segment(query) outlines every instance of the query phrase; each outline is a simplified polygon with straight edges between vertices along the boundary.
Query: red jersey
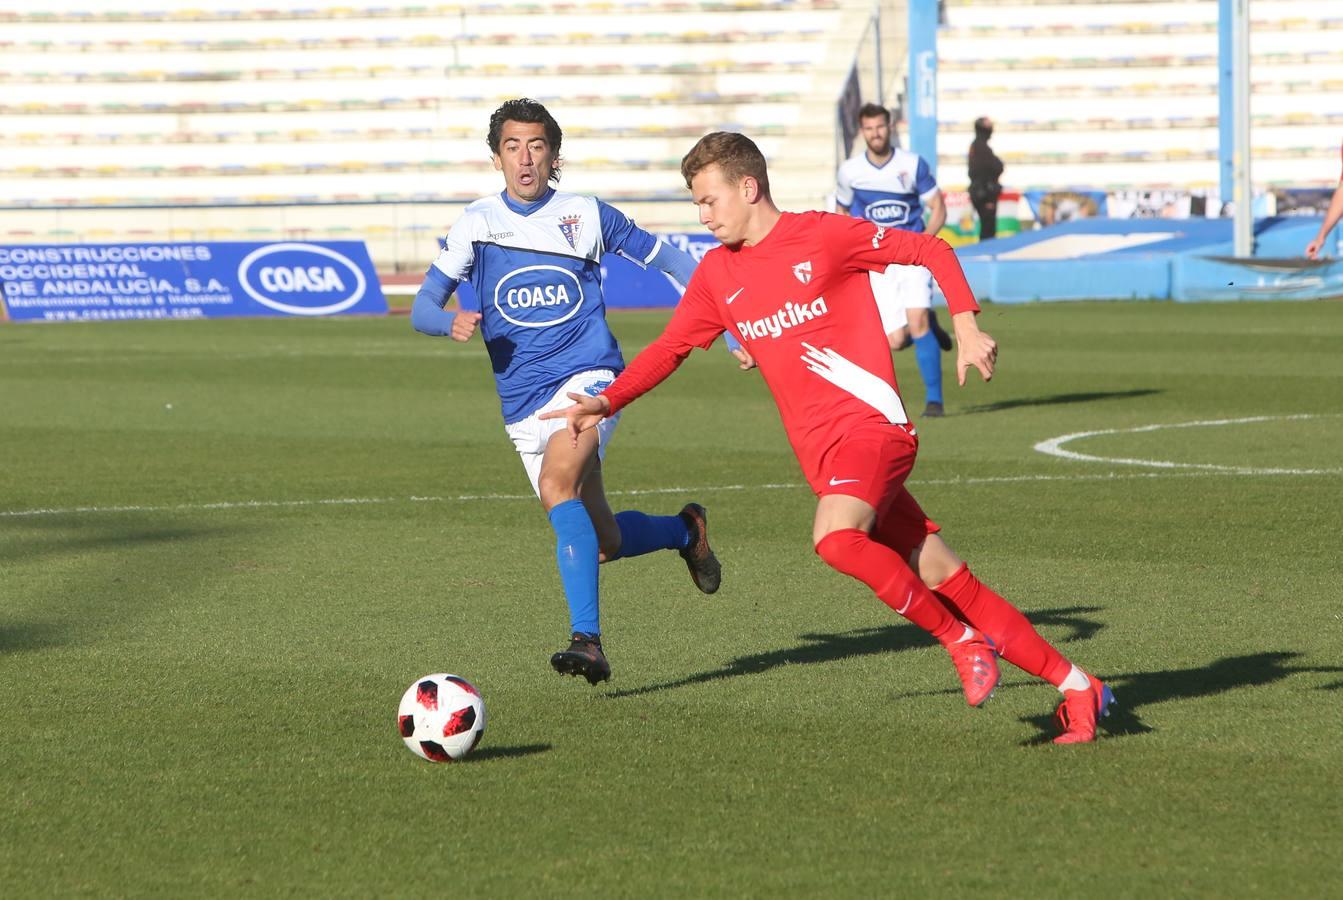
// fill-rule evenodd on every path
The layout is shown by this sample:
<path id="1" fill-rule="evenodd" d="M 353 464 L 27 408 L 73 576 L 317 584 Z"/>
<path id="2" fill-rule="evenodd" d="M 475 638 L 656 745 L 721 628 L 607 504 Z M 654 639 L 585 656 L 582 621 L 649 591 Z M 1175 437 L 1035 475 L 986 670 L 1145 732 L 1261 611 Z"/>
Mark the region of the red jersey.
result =
<path id="1" fill-rule="evenodd" d="M 928 266 L 946 296 L 951 313 L 979 310 L 951 246 L 935 236 L 881 227 L 867 220 L 821 212 L 798 214 L 784 213 L 764 239 L 754 246 L 718 247 L 705 254 L 662 336 L 637 356 L 605 392 L 613 413 L 666 378 L 696 346 L 707 349 L 722 332 L 731 328 L 754 358 L 778 406 L 786 433 L 809 482 L 817 490 L 823 456 L 850 430 L 862 424 L 909 422 L 899 395 L 891 354 L 867 274 L 896 264 Z"/>

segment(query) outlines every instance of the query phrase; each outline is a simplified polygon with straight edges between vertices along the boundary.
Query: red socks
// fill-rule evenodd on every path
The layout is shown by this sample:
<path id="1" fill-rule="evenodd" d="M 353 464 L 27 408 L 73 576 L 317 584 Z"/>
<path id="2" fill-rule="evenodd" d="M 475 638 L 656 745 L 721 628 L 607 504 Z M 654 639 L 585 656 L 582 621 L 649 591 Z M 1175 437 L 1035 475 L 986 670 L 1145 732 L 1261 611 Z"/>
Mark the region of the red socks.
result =
<path id="1" fill-rule="evenodd" d="M 866 584 L 886 605 L 945 644 L 958 640 L 965 632 L 965 624 L 993 639 L 998 655 L 1025 671 L 1058 686 L 1068 677 L 1073 665 L 1036 631 L 1022 612 L 976 578 L 965 564 L 931 592 L 898 553 L 858 529 L 841 529 L 826 535 L 816 546 L 816 552 L 829 566 Z"/>
<path id="2" fill-rule="evenodd" d="M 874 540 L 864 531 L 857 529 L 841 529 L 826 535 L 816 546 L 816 552 L 831 567 L 864 583 L 885 603 L 908 620 L 931 634 L 944 645 L 957 640 L 965 633 L 964 625 L 941 600 L 930 591 L 897 552 Z"/>
<path id="3" fill-rule="evenodd" d="M 965 564 L 932 591 L 963 620 L 992 639 L 1000 656 L 1028 673 L 1039 676 L 1057 687 L 1064 682 L 1072 668 L 1072 664 L 1041 636 L 1022 613 L 1002 597 L 977 579 Z"/>

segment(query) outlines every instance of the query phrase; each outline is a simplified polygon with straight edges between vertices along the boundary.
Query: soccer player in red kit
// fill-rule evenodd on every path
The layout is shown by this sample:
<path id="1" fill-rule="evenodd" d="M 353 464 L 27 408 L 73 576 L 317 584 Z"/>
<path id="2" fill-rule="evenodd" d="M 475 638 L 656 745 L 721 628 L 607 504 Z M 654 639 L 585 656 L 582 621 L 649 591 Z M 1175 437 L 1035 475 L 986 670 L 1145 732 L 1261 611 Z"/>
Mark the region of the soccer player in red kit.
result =
<path id="1" fill-rule="evenodd" d="M 1095 739 L 1097 721 L 1114 699 L 1108 687 L 1072 664 L 1038 634 L 1021 612 L 977 579 L 942 539 L 904 484 L 915 462 L 918 440 L 898 391 L 893 365 L 867 275 L 893 264 L 926 266 L 946 294 L 958 344 L 958 379 L 962 385 L 969 366 L 990 379 L 996 360 L 996 343 L 975 324 L 978 308 L 950 245 L 935 236 L 881 227 L 869 221 L 822 212 L 782 214 L 771 200 L 765 161 L 755 143 L 741 134 L 718 132 L 703 137 L 681 162 L 701 220 L 722 244 L 704 256 L 664 332 L 597 397 L 569 393 L 576 405 L 546 415 L 566 418 L 573 438 L 662 382 L 695 347 L 707 348 L 725 329 L 735 331 L 762 374 L 778 406 L 785 431 L 818 502 L 813 532 L 815 550 L 828 565 L 865 583 L 892 609 L 935 637 L 949 651 L 971 707 L 987 701 L 999 681 L 997 655 L 1055 685 L 1062 692 L 1057 743 L 1081 743 Z"/>

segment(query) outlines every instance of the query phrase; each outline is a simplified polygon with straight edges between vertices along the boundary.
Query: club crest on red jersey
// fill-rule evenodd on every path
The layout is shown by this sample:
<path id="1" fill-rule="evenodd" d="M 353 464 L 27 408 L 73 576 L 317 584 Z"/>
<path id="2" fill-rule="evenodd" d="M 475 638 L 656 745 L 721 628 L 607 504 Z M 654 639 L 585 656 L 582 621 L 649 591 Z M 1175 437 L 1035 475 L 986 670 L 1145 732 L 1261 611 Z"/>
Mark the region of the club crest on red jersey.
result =
<path id="1" fill-rule="evenodd" d="M 793 275 L 803 284 L 808 284 L 812 278 L 812 270 L 810 261 L 805 261 L 792 267 Z"/>
<path id="2" fill-rule="evenodd" d="M 565 238 L 572 248 L 576 249 L 576 245 L 582 226 L 581 217 L 577 215 L 563 217 L 559 220 L 558 227 Z"/>

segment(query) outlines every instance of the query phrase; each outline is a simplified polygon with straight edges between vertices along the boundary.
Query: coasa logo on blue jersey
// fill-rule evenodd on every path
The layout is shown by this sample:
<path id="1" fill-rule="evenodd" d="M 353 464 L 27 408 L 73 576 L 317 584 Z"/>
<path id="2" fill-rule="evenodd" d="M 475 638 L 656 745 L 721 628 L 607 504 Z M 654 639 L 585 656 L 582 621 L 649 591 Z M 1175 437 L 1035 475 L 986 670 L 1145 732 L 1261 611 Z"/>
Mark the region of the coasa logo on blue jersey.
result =
<path id="1" fill-rule="evenodd" d="M 882 225 L 903 225 L 909 220 L 911 211 L 910 205 L 907 201 L 895 199 L 879 200 L 865 208 L 864 216 L 869 220 Z"/>
<path id="2" fill-rule="evenodd" d="M 239 263 L 238 278 L 242 289 L 258 303 L 286 314 L 314 316 L 338 313 L 355 306 L 364 295 L 367 285 L 364 275 L 353 261 L 333 250 L 307 243 L 290 242 L 265 245 L 250 253 Z"/>
<path id="3" fill-rule="evenodd" d="M 556 325 L 568 320 L 578 312 L 584 298 L 582 285 L 575 273 L 559 266 L 549 265 L 535 265 L 514 270 L 498 282 L 494 296 L 494 305 L 503 317 L 512 324 L 524 327 L 546 327 Z"/>

